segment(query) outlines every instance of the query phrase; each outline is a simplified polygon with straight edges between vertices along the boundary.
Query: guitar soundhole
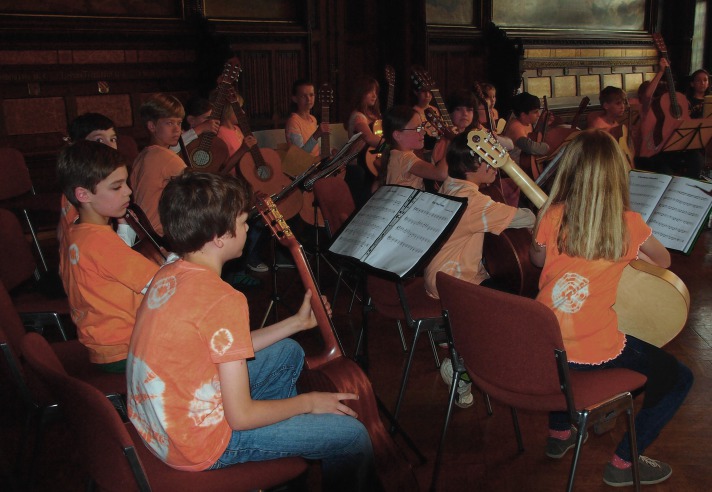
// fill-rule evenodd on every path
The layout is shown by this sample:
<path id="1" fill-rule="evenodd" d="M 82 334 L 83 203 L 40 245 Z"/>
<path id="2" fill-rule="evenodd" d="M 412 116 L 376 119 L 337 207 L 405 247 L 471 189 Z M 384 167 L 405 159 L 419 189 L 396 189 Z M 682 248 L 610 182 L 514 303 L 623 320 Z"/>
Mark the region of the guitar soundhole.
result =
<path id="1" fill-rule="evenodd" d="M 192 155 L 193 161 L 193 167 L 203 168 L 207 166 L 210 162 L 211 158 L 209 153 L 203 150 L 198 150 Z"/>
<path id="2" fill-rule="evenodd" d="M 258 178 L 265 181 L 271 179 L 271 178 L 273 174 L 272 169 L 268 166 L 261 166 L 257 167 L 256 172 Z"/>

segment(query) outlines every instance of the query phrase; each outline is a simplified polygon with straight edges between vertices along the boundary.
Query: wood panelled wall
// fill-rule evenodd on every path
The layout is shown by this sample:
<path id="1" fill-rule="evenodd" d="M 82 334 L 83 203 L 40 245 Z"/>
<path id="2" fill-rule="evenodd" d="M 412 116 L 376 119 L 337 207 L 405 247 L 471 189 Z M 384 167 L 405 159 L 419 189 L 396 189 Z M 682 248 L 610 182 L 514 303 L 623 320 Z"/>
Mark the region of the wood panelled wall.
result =
<path id="1" fill-rule="evenodd" d="M 471 85 L 475 80 L 488 80 L 503 88 L 504 66 L 522 74 L 523 88 L 539 96 L 550 95 L 552 106 L 567 110 L 577 107 L 581 95 L 596 96 L 602 85 L 619 85 L 629 92 L 654 73 L 657 57 L 648 32 L 662 31 L 671 50 L 684 61 L 686 39 L 678 39 L 667 18 L 679 25 L 693 22 L 690 7 L 675 7 L 670 0 L 647 0 L 644 32 L 610 34 L 510 28 L 505 31 L 488 27 L 495 0 L 461 0 L 472 18 L 451 26 L 427 17 L 434 5 L 442 9 L 453 2 L 438 0 L 363 0 L 275 0 L 259 3 L 236 0 L 229 4 L 221 0 L 144 0 L 152 18 L 132 7 L 143 2 L 114 2 L 110 13 L 101 12 L 103 2 L 84 2 L 96 11 L 80 12 L 71 0 L 54 1 L 55 12 L 25 12 L 13 2 L 0 0 L 0 145 L 16 147 L 25 153 L 39 189 L 52 187 L 54 160 L 69 121 L 85 111 L 101 111 L 115 120 L 120 134 L 130 134 L 142 145 L 148 139 L 137 114 L 141 103 L 150 92 L 167 91 L 184 100 L 193 93 L 205 94 L 211 87 L 231 51 L 241 58 L 243 69 L 239 83 L 254 130 L 281 127 L 290 110 L 291 83 L 298 78 L 309 78 L 318 84 L 329 82 L 336 92 L 331 114 L 334 121 L 345 121 L 354 103 L 352 93 L 360 80 L 368 76 L 383 80 L 383 65 L 390 64 L 396 68 L 396 103 L 411 103 L 410 67 L 414 64 L 425 66 L 443 94 Z M 220 14 L 229 6 L 233 13 L 243 3 L 251 18 L 236 18 Z M 500 91 L 498 105 L 506 110 L 508 91 Z M 686 74 L 690 67 L 673 63 L 678 74 Z M 513 49 L 502 51 L 502 35 Z M 289 18 L 273 18 L 284 11 Z"/>

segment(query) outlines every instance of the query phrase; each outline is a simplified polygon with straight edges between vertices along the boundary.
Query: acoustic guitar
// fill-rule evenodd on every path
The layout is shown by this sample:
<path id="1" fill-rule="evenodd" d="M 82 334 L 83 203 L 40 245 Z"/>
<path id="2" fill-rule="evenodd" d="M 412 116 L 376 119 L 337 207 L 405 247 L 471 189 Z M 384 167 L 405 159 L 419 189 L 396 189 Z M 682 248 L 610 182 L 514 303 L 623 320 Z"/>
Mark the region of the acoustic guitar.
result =
<path id="1" fill-rule="evenodd" d="M 204 132 L 186 147 L 186 154 L 188 158 L 188 166 L 199 171 L 215 173 L 222 173 L 225 164 L 230 156 L 227 145 L 212 132 Z M 209 118 L 221 120 L 225 106 L 228 101 L 228 96 L 232 90 L 233 85 L 237 80 L 242 69 L 238 58 L 230 58 L 225 64 L 217 86 L 217 94 L 213 103 L 213 109 Z"/>
<path id="2" fill-rule="evenodd" d="M 413 67 L 411 71 L 411 79 L 417 91 L 430 91 L 433 97 L 432 100 L 440 113 L 440 117 L 445 126 L 449 129 L 455 128 L 441 94 L 427 71 L 420 67 Z"/>
<path id="3" fill-rule="evenodd" d="M 685 95 L 675 91 L 674 79 L 668 63 L 664 76 L 667 83 L 667 92 L 663 94 L 659 98 L 652 101 L 648 113 L 641 123 L 641 144 L 638 152 L 641 157 L 651 157 L 662 151 L 664 145 L 679 127 L 683 121 L 689 119 L 689 103 Z M 669 61 L 667 50 L 661 34 L 655 33 L 653 39 L 661 56 Z"/>
<path id="4" fill-rule="evenodd" d="M 367 168 L 374 176 L 378 176 L 382 155 L 375 147 L 368 147 L 364 156 L 365 163 Z M 385 76 L 387 84 L 387 98 L 386 111 L 392 108 L 394 100 L 395 76 L 395 71 L 393 67 L 389 65 L 385 65 Z M 382 120 L 378 119 L 373 124 L 373 133 L 378 136 L 382 136 Z"/>
<path id="5" fill-rule="evenodd" d="M 323 348 L 319 354 L 307 356 L 305 360 L 306 369 L 302 373 L 299 386 L 308 391 L 345 392 L 359 394 L 359 400 L 349 400 L 345 402 L 357 412 L 358 418 L 368 430 L 373 447 L 377 472 L 385 491 L 418 491 L 419 487 L 411 467 L 393 440 L 380 418 L 376 399 L 370 382 L 359 366 L 352 360 L 344 356 L 337 340 L 332 319 L 328 314 L 303 248 L 294 236 L 277 208 L 267 195 L 257 193 L 257 209 L 277 240 L 291 252 L 305 289 L 312 290 L 311 307 L 317 320 L 319 332 L 323 340 Z"/>
<path id="6" fill-rule="evenodd" d="M 546 137 L 549 121 L 549 113 L 547 97 L 543 96 L 543 103 L 544 109 L 542 110 L 535 126 L 528 136 L 533 142 L 544 142 Z M 523 169 L 535 180 L 541 172 L 537 158 L 535 155 L 526 153 L 522 151 L 520 155 L 519 166 Z"/>
<path id="7" fill-rule="evenodd" d="M 584 95 L 569 125 L 562 125 L 550 127 L 547 131 L 544 141 L 549 145 L 549 151 L 546 158 L 547 160 L 558 152 L 564 143 L 565 143 L 572 139 L 580 130 L 577 125 L 579 119 L 590 103 L 590 98 Z"/>
<path id="8" fill-rule="evenodd" d="M 276 195 L 291 184 L 291 179 L 282 172 L 281 159 L 277 152 L 271 149 L 260 149 L 256 143 L 239 161 L 239 169 L 242 176 L 251 184 L 255 191 L 259 191 L 271 195 Z M 295 186 L 290 193 L 281 196 L 280 204 L 287 219 L 294 217 L 300 212 L 303 204 L 301 193 Z M 238 101 L 232 101 L 232 107 L 238 121 L 238 125 L 244 136 L 253 136 L 249 123 L 249 119 Z"/>
<path id="9" fill-rule="evenodd" d="M 641 260 L 634 260 L 625 267 L 618 288 L 616 301 L 614 308 L 619 318 L 619 329 L 625 333 L 660 347 L 672 340 L 684 327 L 689 311 L 690 299 L 688 290 L 680 278 L 671 271 Z M 475 130 L 468 133 L 468 146 L 492 167 L 500 168 L 509 175 L 537 208 L 541 208 L 548 198 L 544 192 L 514 163 L 505 150 L 485 130 Z"/>
<path id="10" fill-rule="evenodd" d="M 312 226 L 324 227 L 325 223 L 320 209 L 314 206 L 315 197 L 312 191 L 304 191 L 302 194 L 303 204 L 300 213 L 301 219 Z M 318 92 L 318 97 L 321 107 L 321 123 L 330 123 L 330 106 L 333 102 L 334 95 L 333 90 L 328 83 L 323 83 Z M 321 136 L 320 157 L 322 161 L 329 158 L 331 155 L 330 134 L 324 134 Z M 341 172 L 336 175 L 344 177 L 345 173 Z"/>

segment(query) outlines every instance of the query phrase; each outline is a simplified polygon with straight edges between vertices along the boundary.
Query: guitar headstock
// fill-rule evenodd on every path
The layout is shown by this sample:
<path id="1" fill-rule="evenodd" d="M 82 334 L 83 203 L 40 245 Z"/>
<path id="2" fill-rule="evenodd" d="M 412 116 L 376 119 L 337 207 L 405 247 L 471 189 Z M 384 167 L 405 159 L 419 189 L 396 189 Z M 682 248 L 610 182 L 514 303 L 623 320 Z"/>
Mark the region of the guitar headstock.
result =
<path id="1" fill-rule="evenodd" d="M 424 114 L 427 121 L 437 130 L 440 135 L 445 137 L 451 139 L 455 137 L 455 135 L 449 127 L 445 124 L 443 120 L 433 109 L 429 108 L 424 108 Z"/>
<path id="2" fill-rule="evenodd" d="M 663 57 L 667 58 L 667 49 L 663 38 L 661 34 L 657 33 L 652 33 L 652 37 L 657 49 Z"/>
<path id="3" fill-rule="evenodd" d="M 388 85 L 391 86 L 395 86 L 395 80 L 396 76 L 395 73 L 395 69 L 391 66 L 386 64 L 385 69 L 385 77 Z"/>
<path id="4" fill-rule="evenodd" d="M 327 83 L 325 83 L 320 86 L 318 93 L 318 97 L 319 101 L 322 106 L 330 106 L 333 102 L 334 96 L 334 92 L 332 87 Z"/>
<path id="5" fill-rule="evenodd" d="M 298 244 L 289 226 L 281 213 L 269 195 L 258 190 L 255 194 L 256 209 L 262 217 L 267 226 L 271 231 L 275 238 L 284 246 L 289 248 L 294 243 Z"/>
<path id="6" fill-rule="evenodd" d="M 223 71 L 218 79 L 218 84 L 227 84 L 232 85 L 236 83 L 242 70 L 239 58 L 233 57 L 226 61 L 223 68 Z"/>
<path id="7" fill-rule="evenodd" d="M 487 99 L 483 91 L 479 82 L 475 81 L 472 86 L 472 90 L 478 99 L 485 105 L 487 105 Z"/>
<path id="8" fill-rule="evenodd" d="M 483 129 L 478 129 L 468 132 L 467 143 L 468 147 L 486 163 L 495 168 L 501 168 L 510 158 L 507 152 L 497 141 L 492 134 Z"/>
<path id="9" fill-rule="evenodd" d="M 417 91 L 426 91 L 431 90 L 435 85 L 427 71 L 421 67 L 417 66 L 413 66 L 411 70 L 411 79 Z"/>

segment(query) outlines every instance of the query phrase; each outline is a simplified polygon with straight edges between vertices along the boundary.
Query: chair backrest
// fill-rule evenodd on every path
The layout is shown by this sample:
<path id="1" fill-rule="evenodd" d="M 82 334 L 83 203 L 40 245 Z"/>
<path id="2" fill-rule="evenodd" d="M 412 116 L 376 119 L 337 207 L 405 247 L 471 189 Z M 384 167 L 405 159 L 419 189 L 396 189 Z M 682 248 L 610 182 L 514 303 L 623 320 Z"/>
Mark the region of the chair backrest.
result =
<path id="1" fill-rule="evenodd" d="M 0 243 L 3 249 L 3 253 L 0 257 L 0 277 L 6 288 L 10 291 L 31 277 L 36 269 L 36 262 L 30 246 L 25 237 L 18 219 L 12 212 L 0 208 Z M 0 183 L 4 181 L 1 177 Z"/>
<path id="2" fill-rule="evenodd" d="M 337 232 L 343 224 L 355 210 L 355 205 L 349 188 L 344 179 L 340 177 L 329 177 L 320 179 L 315 183 L 313 191 L 320 208 L 323 216 L 328 225 L 328 229 L 331 235 Z"/>
<path id="3" fill-rule="evenodd" d="M 32 181 L 22 153 L 14 148 L 0 148 L 0 200 L 16 197 L 32 191 Z"/>
<path id="4" fill-rule="evenodd" d="M 117 149 L 127 160 L 127 167 L 130 168 L 135 160 L 139 153 L 137 142 L 135 140 L 132 136 L 128 135 L 119 134 L 117 137 Z"/>
<path id="5" fill-rule="evenodd" d="M 68 375 L 46 339 L 36 333 L 29 333 L 22 339 L 22 351 L 29 366 L 48 387 L 62 409 L 77 444 L 84 467 L 101 490 L 112 490 L 119 491 L 138 490 L 135 477 L 125 455 L 126 450 L 134 450 L 134 444 L 127 430 L 113 405 L 98 389 L 82 381 Z"/>
<path id="6" fill-rule="evenodd" d="M 332 148 L 341 149 L 348 141 L 348 133 L 343 123 L 330 123 L 330 142 Z"/>
<path id="7" fill-rule="evenodd" d="M 535 410 L 567 410 L 566 402 L 560 386 L 554 350 L 564 348 L 558 321 L 552 311 L 541 302 L 473 284 L 440 272 L 435 277 L 443 309 L 447 314 L 455 346 L 475 384 L 492 397 L 510 406 Z"/>
<path id="8" fill-rule="evenodd" d="M 24 404 L 28 409 L 35 407 L 35 399 L 27 383 L 21 363 L 21 344 L 25 331 L 23 324 L 1 280 L 0 283 L 0 349 L 4 360 L 4 364 L 10 374 L 13 383 L 19 392 Z"/>
<path id="9" fill-rule="evenodd" d="M 270 129 L 266 130 L 254 131 L 253 134 L 257 141 L 259 148 L 276 149 L 286 144 L 286 140 L 285 129 Z"/>

